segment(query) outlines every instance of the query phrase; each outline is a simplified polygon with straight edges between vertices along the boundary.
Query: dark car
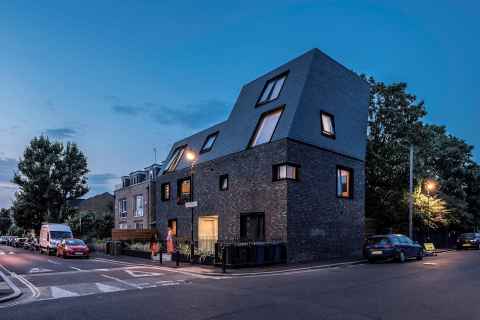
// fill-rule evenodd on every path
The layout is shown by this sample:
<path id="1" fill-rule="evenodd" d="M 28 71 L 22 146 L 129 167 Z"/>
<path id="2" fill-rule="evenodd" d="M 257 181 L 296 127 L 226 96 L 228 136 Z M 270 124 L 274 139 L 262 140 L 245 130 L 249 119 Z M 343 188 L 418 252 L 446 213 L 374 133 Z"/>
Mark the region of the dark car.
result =
<path id="1" fill-rule="evenodd" d="M 70 257 L 82 257 L 89 258 L 90 251 L 88 247 L 82 240 L 78 239 L 64 239 L 58 244 L 57 249 L 57 257 L 61 257 L 65 258 Z"/>
<path id="2" fill-rule="evenodd" d="M 36 244 L 37 242 L 35 238 L 30 238 L 24 242 L 23 247 L 24 249 L 34 251 L 36 250 Z"/>
<path id="3" fill-rule="evenodd" d="M 400 262 L 404 262 L 408 259 L 415 258 L 418 260 L 422 260 L 424 255 L 423 247 L 406 236 L 399 234 L 391 234 L 387 235 L 377 235 L 369 237 L 364 247 L 364 254 L 370 263 L 379 260 L 395 260 Z"/>
<path id="4" fill-rule="evenodd" d="M 14 247 L 19 248 L 23 248 L 24 244 L 28 239 L 26 238 L 16 238 L 14 243 Z"/>
<path id="5" fill-rule="evenodd" d="M 475 249 L 479 250 L 480 248 L 480 233 L 464 233 L 459 236 L 457 240 L 457 245 L 456 243 L 457 250 L 468 249 Z"/>

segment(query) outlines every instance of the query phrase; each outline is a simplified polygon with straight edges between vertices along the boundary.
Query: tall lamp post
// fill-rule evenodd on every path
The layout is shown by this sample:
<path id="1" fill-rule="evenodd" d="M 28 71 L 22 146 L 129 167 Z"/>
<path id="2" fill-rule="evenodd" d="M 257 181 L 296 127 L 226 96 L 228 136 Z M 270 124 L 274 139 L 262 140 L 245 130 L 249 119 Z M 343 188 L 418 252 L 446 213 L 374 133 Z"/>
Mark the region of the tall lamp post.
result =
<path id="1" fill-rule="evenodd" d="M 189 149 L 186 153 L 186 158 L 190 163 L 191 161 L 190 172 L 190 202 L 193 202 L 194 198 L 193 194 L 194 166 L 197 160 L 197 156 L 196 153 Z M 194 207 L 192 204 L 191 209 L 191 238 L 190 251 L 191 263 L 193 263 L 194 253 Z"/>

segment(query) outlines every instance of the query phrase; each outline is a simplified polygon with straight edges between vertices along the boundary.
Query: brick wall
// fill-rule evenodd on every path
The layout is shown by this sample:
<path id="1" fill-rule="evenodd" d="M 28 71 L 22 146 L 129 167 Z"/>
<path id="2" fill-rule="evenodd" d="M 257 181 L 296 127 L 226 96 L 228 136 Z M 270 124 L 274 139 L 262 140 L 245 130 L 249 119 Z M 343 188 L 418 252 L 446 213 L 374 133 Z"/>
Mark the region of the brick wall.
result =
<path id="1" fill-rule="evenodd" d="M 128 229 L 135 229 L 135 223 L 142 223 L 144 229 L 148 229 L 150 225 L 149 214 L 149 183 L 150 182 L 146 181 L 141 183 L 133 185 L 114 191 L 115 199 L 115 228 L 120 228 L 119 225 L 121 223 L 128 223 Z M 143 217 L 134 217 L 135 203 L 135 197 L 138 195 L 143 195 L 144 199 L 144 213 Z M 127 198 L 127 219 L 120 218 L 120 213 L 119 200 Z"/>

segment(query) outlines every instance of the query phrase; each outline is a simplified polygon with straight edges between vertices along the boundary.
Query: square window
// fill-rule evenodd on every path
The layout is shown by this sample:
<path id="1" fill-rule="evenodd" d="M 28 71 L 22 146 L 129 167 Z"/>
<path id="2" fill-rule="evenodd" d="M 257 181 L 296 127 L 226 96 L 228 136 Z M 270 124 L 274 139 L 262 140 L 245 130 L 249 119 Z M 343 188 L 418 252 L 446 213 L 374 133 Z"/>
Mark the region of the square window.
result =
<path id="1" fill-rule="evenodd" d="M 186 148 L 186 145 L 182 146 L 181 146 L 175 149 L 167 164 L 166 168 L 164 171 L 164 173 L 168 172 L 172 172 L 175 171 L 178 164 L 182 158 L 183 155 Z"/>
<path id="2" fill-rule="evenodd" d="M 257 103 L 257 106 L 261 105 L 274 100 L 278 98 L 282 89 L 288 74 L 288 72 L 286 72 L 272 79 L 268 80 Z"/>
<path id="3" fill-rule="evenodd" d="M 200 153 L 204 153 L 210 151 L 212 148 L 215 142 L 218 135 L 218 132 L 216 132 L 207 136 L 207 137 L 200 151 Z"/>
<path id="4" fill-rule="evenodd" d="M 261 117 L 258 123 L 250 142 L 249 146 L 251 147 L 265 143 L 270 142 L 283 111 L 283 107 L 281 107 L 265 113 L 261 115 Z"/>
<path id="5" fill-rule="evenodd" d="M 170 200 L 170 193 L 171 195 L 170 187 L 170 183 L 163 183 L 161 186 L 161 199 L 162 201 L 166 201 Z"/>
<path id="6" fill-rule="evenodd" d="M 242 241 L 263 241 L 265 238 L 265 217 L 264 213 L 242 213 L 240 216 L 240 237 Z"/>
<path id="7" fill-rule="evenodd" d="M 337 196 L 343 198 L 352 198 L 353 196 L 353 170 L 348 168 L 342 167 L 337 167 Z"/>
<path id="8" fill-rule="evenodd" d="M 228 190 L 228 175 L 221 175 L 219 179 L 219 188 L 221 191 L 225 191 Z"/>
<path id="9" fill-rule="evenodd" d="M 172 236 L 177 236 L 177 219 L 169 219 L 168 222 L 168 227 L 172 232 Z"/>
<path id="10" fill-rule="evenodd" d="M 298 180 L 299 170 L 300 165 L 289 163 L 287 163 L 283 164 L 273 165 L 273 181 L 286 180 Z"/>
<path id="11" fill-rule="evenodd" d="M 321 114 L 321 128 L 322 134 L 326 136 L 331 138 L 335 138 L 335 129 L 334 116 L 328 113 L 322 111 Z"/>
<path id="12" fill-rule="evenodd" d="M 191 190 L 191 181 L 190 177 L 189 177 L 178 180 L 177 185 L 177 203 L 179 204 L 183 204 L 186 202 L 191 201 L 192 197 Z"/>

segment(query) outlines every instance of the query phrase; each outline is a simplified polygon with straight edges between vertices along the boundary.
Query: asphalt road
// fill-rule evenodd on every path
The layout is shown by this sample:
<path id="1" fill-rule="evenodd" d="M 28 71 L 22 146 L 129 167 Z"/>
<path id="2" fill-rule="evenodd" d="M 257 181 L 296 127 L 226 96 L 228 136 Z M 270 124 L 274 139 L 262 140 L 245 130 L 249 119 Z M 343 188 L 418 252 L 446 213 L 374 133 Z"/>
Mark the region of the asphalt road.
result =
<path id="1" fill-rule="evenodd" d="M 163 269 L 128 265 L 112 265 L 99 272 L 96 264 L 105 264 L 109 262 L 92 260 L 85 268 L 92 267 L 88 271 L 48 272 L 23 276 L 36 286 L 68 286 L 77 281 L 83 285 L 95 283 L 101 280 L 112 280 L 109 286 L 120 289 L 95 293 L 28 301 L 23 304 L 0 309 L 0 319 L 179 319 L 406 319 L 478 319 L 480 314 L 478 300 L 480 284 L 480 252 L 476 251 L 446 253 L 417 262 L 413 261 L 403 264 L 392 263 L 366 264 L 337 268 L 294 272 L 277 275 L 263 275 L 235 278 L 216 279 L 196 277 L 192 275 L 167 272 Z M 128 270 L 162 273 L 158 275 L 133 277 Z M 68 261 L 66 265 L 60 260 L 65 271 L 71 263 L 76 266 L 87 261 Z M 0 256 L 0 264 L 6 265 L 12 254 Z M 140 285 L 129 288 L 121 282 L 101 276 L 110 276 L 126 283 Z M 173 285 L 140 286 L 141 283 L 170 283 Z M 26 271 L 30 267 L 24 266 L 22 270 Z"/>

